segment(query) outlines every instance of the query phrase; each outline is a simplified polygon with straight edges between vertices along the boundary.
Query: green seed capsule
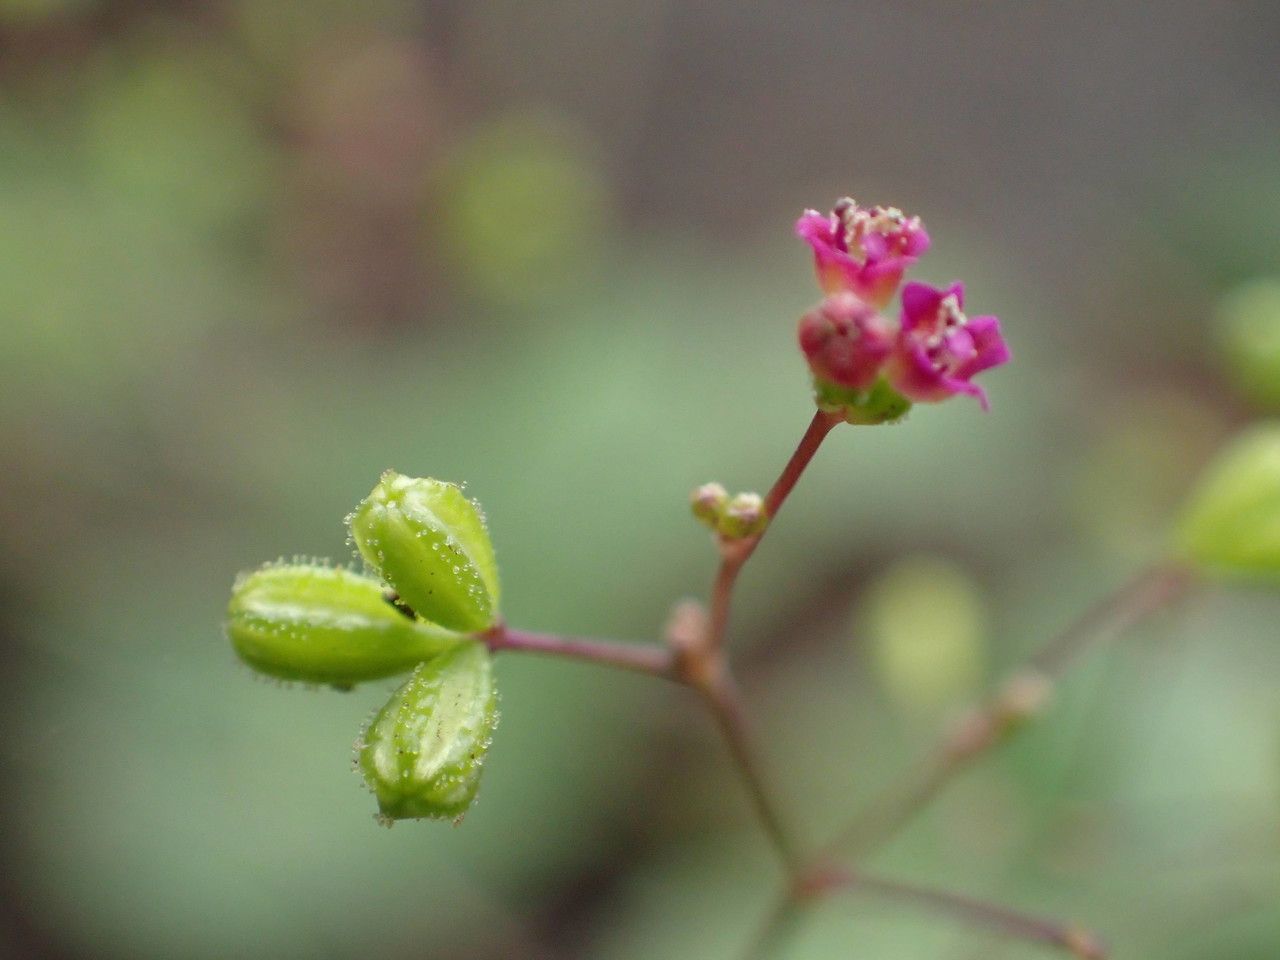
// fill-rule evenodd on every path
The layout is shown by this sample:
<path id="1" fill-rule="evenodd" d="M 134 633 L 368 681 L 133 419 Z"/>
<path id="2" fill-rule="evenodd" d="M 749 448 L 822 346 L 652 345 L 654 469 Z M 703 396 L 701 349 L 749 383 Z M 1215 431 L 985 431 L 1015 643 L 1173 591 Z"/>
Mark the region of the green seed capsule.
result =
<path id="1" fill-rule="evenodd" d="M 1208 471 L 1195 492 L 1181 521 L 1178 544 L 1184 557 L 1215 573 L 1280 579 L 1280 423 L 1270 423 L 1252 429 L 1232 443 Z"/>
<path id="2" fill-rule="evenodd" d="M 399 674 L 460 641 L 456 633 L 405 615 L 386 600 L 383 587 L 375 580 L 346 570 L 316 565 L 291 564 L 269 566 L 241 576 L 234 585 L 228 611 L 227 634 L 239 656 L 256 670 L 274 677 L 346 688 L 358 682 Z"/>
<path id="3" fill-rule="evenodd" d="M 450 629 L 472 632 L 488 629 L 496 618 L 499 589 L 493 550 L 482 514 L 457 485 L 432 479 L 410 478 L 388 470 L 370 495 L 362 501 L 348 519 L 352 535 L 363 557 L 417 614 Z"/>
<path id="4" fill-rule="evenodd" d="M 412 818 L 455 818 L 464 813 L 473 801 L 479 785 L 483 762 L 497 718 L 496 701 L 489 651 L 479 643 L 464 642 L 435 659 L 419 665 L 412 676 L 392 696 L 365 731 L 357 764 L 377 799 L 382 816 L 390 820 Z"/>

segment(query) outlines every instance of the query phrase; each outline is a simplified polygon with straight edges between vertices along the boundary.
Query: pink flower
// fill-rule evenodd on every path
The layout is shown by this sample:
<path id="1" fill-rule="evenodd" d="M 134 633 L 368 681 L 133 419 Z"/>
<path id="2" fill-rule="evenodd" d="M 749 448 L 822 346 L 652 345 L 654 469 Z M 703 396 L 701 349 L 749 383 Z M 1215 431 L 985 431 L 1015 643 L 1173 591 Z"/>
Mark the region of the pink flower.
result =
<path id="1" fill-rule="evenodd" d="M 819 380 L 853 390 L 866 390 L 879 378 L 883 366 L 893 350 L 894 336 L 891 325 L 870 306 L 851 292 L 836 292 L 801 318 L 798 331 L 799 342 L 812 371 Z"/>
<path id="2" fill-rule="evenodd" d="M 962 311 L 964 295 L 963 285 L 957 282 L 944 291 L 921 283 L 911 282 L 903 287 L 901 323 L 892 357 L 887 366 L 888 378 L 895 389 L 913 401 L 938 402 L 960 393 L 976 397 L 984 410 L 989 409 L 986 393 L 970 379 L 981 372 L 1010 360 L 1010 352 L 1001 335 L 997 318 L 993 316 L 967 317 Z"/>
<path id="3" fill-rule="evenodd" d="M 930 240 L 918 217 L 908 217 L 899 209 L 891 207 L 860 208 L 852 199 L 846 198 L 837 202 L 829 216 L 808 209 L 796 223 L 796 232 L 813 250 L 818 281 L 827 294 L 850 291 L 877 308 L 883 308 L 891 299 L 904 273 L 929 248 Z"/>

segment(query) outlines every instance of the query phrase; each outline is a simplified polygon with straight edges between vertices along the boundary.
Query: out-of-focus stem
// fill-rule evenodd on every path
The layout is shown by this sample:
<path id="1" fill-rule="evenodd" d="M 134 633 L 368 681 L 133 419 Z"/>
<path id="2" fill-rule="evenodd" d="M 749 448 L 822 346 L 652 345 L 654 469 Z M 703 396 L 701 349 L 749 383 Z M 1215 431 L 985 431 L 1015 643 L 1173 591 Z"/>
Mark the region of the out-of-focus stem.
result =
<path id="1" fill-rule="evenodd" d="M 728 672 L 721 670 L 698 682 L 693 683 L 715 720 L 753 805 L 761 825 L 790 875 L 798 872 L 802 864 L 794 841 L 780 814 L 779 809 L 763 775 L 737 686 Z"/>
<path id="2" fill-rule="evenodd" d="M 786 944 L 793 934 L 802 914 L 803 902 L 789 891 L 782 897 L 768 915 L 749 947 L 744 960 L 771 960 Z"/>
<path id="3" fill-rule="evenodd" d="M 1178 565 L 1157 565 L 1136 576 L 1047 643 L 1007 680 L 991 701 L 973 709 L 946 732 L 930 758 L 878 797 L 826 847 L 828 851 L 842 851 L 860 859 L 893 838 L 912 818 L 930 804 L 953 779 L 994 747 L 1004 742 L 1045 706 L 1054 686 L 1080 654 L 1090 646 L 1112 639 L 1183 595 L 1195 581 L 1189 569 Z"/>
<path id="4" fill-rule="evenodd" d="M 1082 960 L 1105 960 L 1108 950 L 1096 936 L 1082 928 L 1031 915 L 1005 906 L 965 895 L 918 886 L 868 875 L 857 871 L 835 868 L 814 878 L 814 893 L 842 889 L 947 914 L 965 923 L 997 932 L 1009 937 L 1059 948 Z"/>

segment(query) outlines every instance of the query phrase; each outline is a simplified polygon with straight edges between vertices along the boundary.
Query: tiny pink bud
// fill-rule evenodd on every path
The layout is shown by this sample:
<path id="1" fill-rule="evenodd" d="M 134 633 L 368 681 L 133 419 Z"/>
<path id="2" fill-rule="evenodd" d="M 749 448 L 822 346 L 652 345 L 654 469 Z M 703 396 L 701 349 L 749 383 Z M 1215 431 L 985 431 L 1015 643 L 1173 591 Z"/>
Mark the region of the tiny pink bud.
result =
<path id="1" fill-rule="evenodd" d="M 691 509 L 694 516 L 700 521 L 714 529 L 718 526 L 722 514 L 729 499 L 728 491 L 719 483 L 711 482 L 702 485 L 694 489 L 690 496 Z"/>
<path id="2" fill-rule="evenodd" d="M 813 374 L 818 380 L 855 390 L 866 390 L 876 381 L 884 363 L 892 351 L 894 340 L 890 324 L 853 293 L 841 292 L 829 296 L 819 305 L 804 315 L 799 322 L 798 339 Z"/>
<path id="3" fill-rule="evenodd" d="M 718 528 L 720 535 L 729 539 L 739 539 L 763 533 L 768 520 L 761 495 L 754 493 L 739 493 L 732 498 L 725 507 L 721 516 Z"/>

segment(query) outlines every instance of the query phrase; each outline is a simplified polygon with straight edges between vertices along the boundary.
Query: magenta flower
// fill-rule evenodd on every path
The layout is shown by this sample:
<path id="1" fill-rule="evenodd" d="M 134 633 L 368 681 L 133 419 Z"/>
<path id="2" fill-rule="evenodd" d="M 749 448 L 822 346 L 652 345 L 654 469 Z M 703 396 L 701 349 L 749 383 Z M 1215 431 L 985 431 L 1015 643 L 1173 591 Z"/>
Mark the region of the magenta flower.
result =
<path id="1" fill-rule="evenodd" d="M 879 378 L 883 366 L 893 350 L 894 337 L 891 325 L 862 300 L 851 292 L 838 292 L 827 297 L 824 301 L 801 318 L 798 331 L 799 342 L 812 371 L 819 380 L 853 390 L 866 390 Z"/>
<path id="2" fill-rule="evenodd" d="M 898 208 L 877 206 L 869 209 L 860 208 L 852 199 L 845 198 L 837 202 L 829 216 L 808 209 L 796 223 L 796 232 L 813 250 L 818 281 L 826 293 L 852 292 L 876 308 L 883 308 L 891 299 L 904 273 L 929 248 L 929 237 L 918 217 L 908 217 Z"/>
<path id="3" fill-rule="evenodd" d="M 901 323 L 893 355 L 887 366 L 888 378 L 895 389 L 913 401 L 938 402 L 960 393 L 976 397 L 984 410 L 989 409 L 985 390 L 970 381 L 977 374 L 1010 360 L 1010 352 L 1001 335 L 997 318 L 993 316 L 968 317 L 962 312 L 964 293 L 962 284 L 957 282 L 944 291 L 921 283 L 911 282 L 903 287 Z"/>

